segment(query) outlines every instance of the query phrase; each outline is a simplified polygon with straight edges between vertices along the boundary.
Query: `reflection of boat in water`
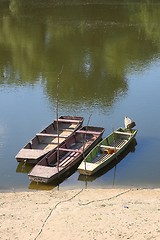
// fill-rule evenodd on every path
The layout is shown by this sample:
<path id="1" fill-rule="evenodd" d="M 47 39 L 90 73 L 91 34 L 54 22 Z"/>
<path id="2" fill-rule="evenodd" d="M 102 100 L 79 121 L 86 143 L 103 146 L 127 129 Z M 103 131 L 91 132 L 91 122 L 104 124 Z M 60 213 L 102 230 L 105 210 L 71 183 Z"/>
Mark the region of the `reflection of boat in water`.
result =
<path id="1" fill-rule="evenodd" d="M 33 167 L 33 165 L 31 164 L 26 164 L 28 163 L 25 164 L 21 162 L 21 163 L 18 164 L 16 171 L 17 173 L 21 173 L 28 174 Z"/>
<path id="2" fill-rule="evenodd" d="M 58 187 L 58 185 L 55 185 L 55 186 L 51 184 L 47 184 L 41 183 L 31 182 L 28 187 L 30 190 L 44 190 L 48 191 L 53 189 L 54 188 Z"/>
<path id="3" fill-rule="evenodd" d="M 135 148 L 137 144 L 137 142 L 135 138 L 134 138 L 128 147 L 116 158 L 109 164 L 104 168 L 98 171 L 97 173 L 90 176 L 84 175 L 79 175 L 78 180 L 81 181 L 86 181 L 90 182 L 94 181 L 98 178 L 102 176 L 112 169 L 117 166 L 117 164 L 121 162 L 130 152 L 135 152 Z M 114 179 L 115 177 L 115 171 L 114 173 Z"/>

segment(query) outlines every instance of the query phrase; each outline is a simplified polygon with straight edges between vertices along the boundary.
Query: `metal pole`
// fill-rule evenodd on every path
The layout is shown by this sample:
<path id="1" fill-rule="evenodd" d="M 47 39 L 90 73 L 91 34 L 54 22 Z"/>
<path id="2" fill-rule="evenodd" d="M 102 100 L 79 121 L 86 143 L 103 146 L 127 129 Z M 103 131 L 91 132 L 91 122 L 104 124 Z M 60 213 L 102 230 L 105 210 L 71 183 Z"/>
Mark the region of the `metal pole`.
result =
<path id="1" fill-rule="evenodd" d="M 61 75 L 63 70 L 63 65 L 61 71 L 58 75 L 57 85 L 57 89 L 56 104 L 56 115 L 57 123 L 56 121 L 57 125 L 57 132 L 58 140 L 57 155 L 57 164 L 58 176 L 59 178 L 59 159 L 60 161 L 59 153 L 59 125 L 58 121 L 59 115 L 58 116 L 59 110 L 59 90 L 60 76 Z"/>

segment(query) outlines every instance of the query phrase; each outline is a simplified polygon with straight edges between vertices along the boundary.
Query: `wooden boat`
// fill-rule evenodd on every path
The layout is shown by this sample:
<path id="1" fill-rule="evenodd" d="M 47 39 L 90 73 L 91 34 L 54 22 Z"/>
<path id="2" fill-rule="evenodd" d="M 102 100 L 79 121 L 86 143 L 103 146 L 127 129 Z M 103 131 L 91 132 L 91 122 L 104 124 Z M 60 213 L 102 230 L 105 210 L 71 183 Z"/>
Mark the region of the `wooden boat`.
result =
<path id="1" fill-rule="evenodd" d="M 88 182 L 92 182 L 101 177 L 105 174 L 109 172 L 110 170 L 114 168 L 114 170 L 118 169 L 117 168 L 117 165 L 126 157 L 127 157 L 128 154 L 133 153 L 136 151 L 137 142 L 135 138 L 133 138 L 133 139 L 126 149 L 114 159 L 108 164 L 104 167 L 98 171 L 97 170 L 96 174 L 89 175 L 79 174 L 78 179 L 78 181 L 83 181 L 87 183 Z M 113 181 L 114 183 L 115 173 L 114 171 L 114 173 L 113 177 Z"/>
<path id="2" fill-rule="evenodd" d="M 35 137 L 24 146 L 18 153 L 15 158 L 18 162 L 22 162 L 35 164 L 44 156 L 49 152 L 53 150 L 59 145 L 63 144 L 63 143 L 69 136 L 73 134 L 73 132 L 82 127 L 83 119 L 82 117 L 72 116 L 62 116 L 57 120 L 55 120 L 49 125 L 39 133 L 37 133 Z"/>
<path id="3" fill-rule="evenodd" d="M 85 158 L 81 163 L 78 168 L 79 173 L 85 175 L 92 175 L 94 174 L 106 166 L 114 160 L 124 151 L 134 138 L 137 132 L 137 130 L 130 129 L 124 128 L 120 128 L 113 132 L 107 137 L 103 140 L 95 147 L 92 150 Z"/>
<path id="4" fill-rule="evenodd" d="M 102 135 L 104 131 L 104 128 L 100 127 L 98 127 L 86 126 L 77 131 L 68 138 L 66 140 L 63 145 L 54 150 L 49 153 L 38 162 L 33 168 L 28 175 L 30 180 L 38 182 L 42 182 L 46 183 L 59 179 L 63 176 L 64 178 L 65 173 L 72 170 L 75 166 L 81 162 L 84 156 L 86 156 L 93 147 L 102 139 Z"/>

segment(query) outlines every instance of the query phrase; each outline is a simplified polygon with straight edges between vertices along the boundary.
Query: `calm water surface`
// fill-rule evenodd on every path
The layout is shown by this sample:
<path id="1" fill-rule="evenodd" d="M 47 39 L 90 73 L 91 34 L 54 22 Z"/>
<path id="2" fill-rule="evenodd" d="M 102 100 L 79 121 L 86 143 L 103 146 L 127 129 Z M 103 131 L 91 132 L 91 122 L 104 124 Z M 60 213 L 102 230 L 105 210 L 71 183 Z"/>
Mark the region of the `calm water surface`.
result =
<path id="1" fill-rule="evenodd" d="M 160 16 L 160 5 L 157 0 L 148 5 L 148 0 L 142 3 L 138 1 L 113 1 L 73 1 L 67 0 L 60 4 L 52 0 L 41 1 L 9 0 L 0 0 L 0 105 L 1 109 L 0 120 L 0 191 L 39 189 L 47 189 L 58 188 L 53 185 L 46 186 L 39 184 L 30 183 L 27 174 L 31 166 L 24 167 L 16 162 L 15 155 L 33 136 L 47 125 L 56 117 L 57 76 L 63 67 L 60 80 L 59 103 L 59 115 L 75 115 L 84 116 L 86 125 L 91 114 L 90 125 L 103 126 L 106 130 L 103 137 L 108 135 L 111 131 L 123 125 L 124 116 L 128 116 L 136 121 L 138 132 L 136 140 L 124 155 L 123 159 L 110 169 L 105 169 L 96 176 L 87 179 L 81 176 L 76 172 L 60 184 L 61 189 L 68 189 L 86 187 L 99 187 L 104 188 L 129 186 L 138 187 L 159 187 L 160 181 L 160 156 L 159 152 L 160 140 L 160 118 L 159 103 L 160 97 L 159 93 L 160 85 L 160 32 L 159 28 Z"/>

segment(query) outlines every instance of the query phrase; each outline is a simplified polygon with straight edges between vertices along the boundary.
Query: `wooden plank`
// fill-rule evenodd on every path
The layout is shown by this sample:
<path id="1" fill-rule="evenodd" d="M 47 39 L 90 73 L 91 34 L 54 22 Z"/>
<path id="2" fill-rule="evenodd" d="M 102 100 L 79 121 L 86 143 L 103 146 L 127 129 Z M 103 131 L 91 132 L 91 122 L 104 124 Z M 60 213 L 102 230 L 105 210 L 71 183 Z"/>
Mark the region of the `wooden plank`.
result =
<path id="1" fill-rule="evenodd" d="M 51 143 L 52 144 L 47 144 L 45 148 L 45 149 L 47 152 L 51 150 L 52 150 L 57 147 L 57 144 Z"/>
<path id="2" fill-rule="evenodd" d="M 78 155 L 78 153 L 74 153 L 74 155 L 73 155 L 68 159 L 67 160 L 67 161 L 62 162 L 61 167 L 65 167 L 71 163 Z"/>
<path id="3" fill-rule="evenodd" d="M 39 158 L 39 157 L 44 155 L 46 152 L 46 151 L 38 149 L 21 149 L 19 153 L 17 154 L 16 158 L 25 159 L 35 159 Z"/>
<path id="4" fill-rule="evenodd" d="M 36 136 L 40 137 L 38 136 L 43 137 L 58 137 L 58 134 L 54 134 L 42 133 L 37 133 Z M 66 138 L 64 136 L 60 136 L 59 134 L 59 138 Z"/>
<path id="5" fill-rule="evenodd" d="M 106 145 L 100 145 L 100 147 L 104 148 L 117 149 L 121 149 L 119 147 Z"/>
<path id="6" fill-rule="evenodd" d="M 71 160 L 69 159 L 75 155 L 75 152 L 68 152 L 64 157 L 60 159 L 60 161 L 59 166 L 63 166 L 63 164 L 69 160 Z"/>
<path id="7" fill-rule="evenodd" d="M 64 132 L 60 132 L 59 134 L 63 139 L 63 137 L 66 138 L 69 136 L 70 136 L 71 133 L 67 131 L 62 131 Z M 72 132 L 72 131 L 71 130 L 71 132 Z"/>
<path id="8" fill-rule="evenodd" d="M 113 132 L 115 133 L 125 135 L 127 135 L 131 136 L 133 134 L 128 132 L 115 131 Z"/>
<path id="9" fill-rule="evenodd" d="M 118 147 L 122 148 L 125 144 L 127 141 L 128 140 L 121 140 L 123 139 L 119 140 L 119 141 L 115 143 L 116 147 Z"/>
<path id="10" fill-rule="evenodd" d="M 81 153 L 83 152 L 77 149 L 73 149 L 63 148 L 59 148 L 60 151 L 75 152 Z"/>
<path id="11" fill-rule="evenodd" d="M 68 161 L 71 157 L 70 156 L 66 157 L 63 161 L 60 162 L 59 166 L 63 166 L 64 163 Z"/>
<path id="12" fill-rule="evenodd" d="M 95 131 L 81 130 L 77 130 L 76 133 L 82 133 L 86 134 L 99 135 L 102 133 L 100 132 Z"/>
<path id="13" fill-rule="evenodd" d="M 44 166 L 40 165 L 36 165 L 31 171 L 28 175 L 36 178 L 37 177 L 47 178 L 47 179 L 53 175 L 58 173 L 58 169 L 55 167 Z"/>
<path id="14" fill-rule="evenodd" d="M 75 130 L 75 128 L 71 129 L 67 128 L 60 128 L 59 131 L 70 132 L 76 131 Z"/>
<path id="15" fill-rule="evenodd" d="M 105 154 L 100 160 L 95 163 L 98 164 L 103 162 L 111 157 L 111 154 Z"/>
<path id="16" fill-rule="evenodd" d="M 58 122 L 62 122 L 73 123 L 77 123 L 81 122 L 81 120 L 71 119 L 73 120 L 69 119 L 58 119 Z M 55 121 L 57 121 L 56 119 Z"/>
<path id="17" fill-rule="evenodd" d="M 99 162 L 105 155 L 106 157 L 106 153 L 104 153 L 98 156 L 96 156 L 93 158 L 91 163 L 94 163 L 92 164 Z"/>
<path id="18" fill-rule="evenodd" d="M 63 162 L 70 158 L 73 154 L 74 156 L 74 152 L 67 152 L 67 154 L 66 154 L 61 158 L 59 162 L 59 166 L 63 164 Z"/>

